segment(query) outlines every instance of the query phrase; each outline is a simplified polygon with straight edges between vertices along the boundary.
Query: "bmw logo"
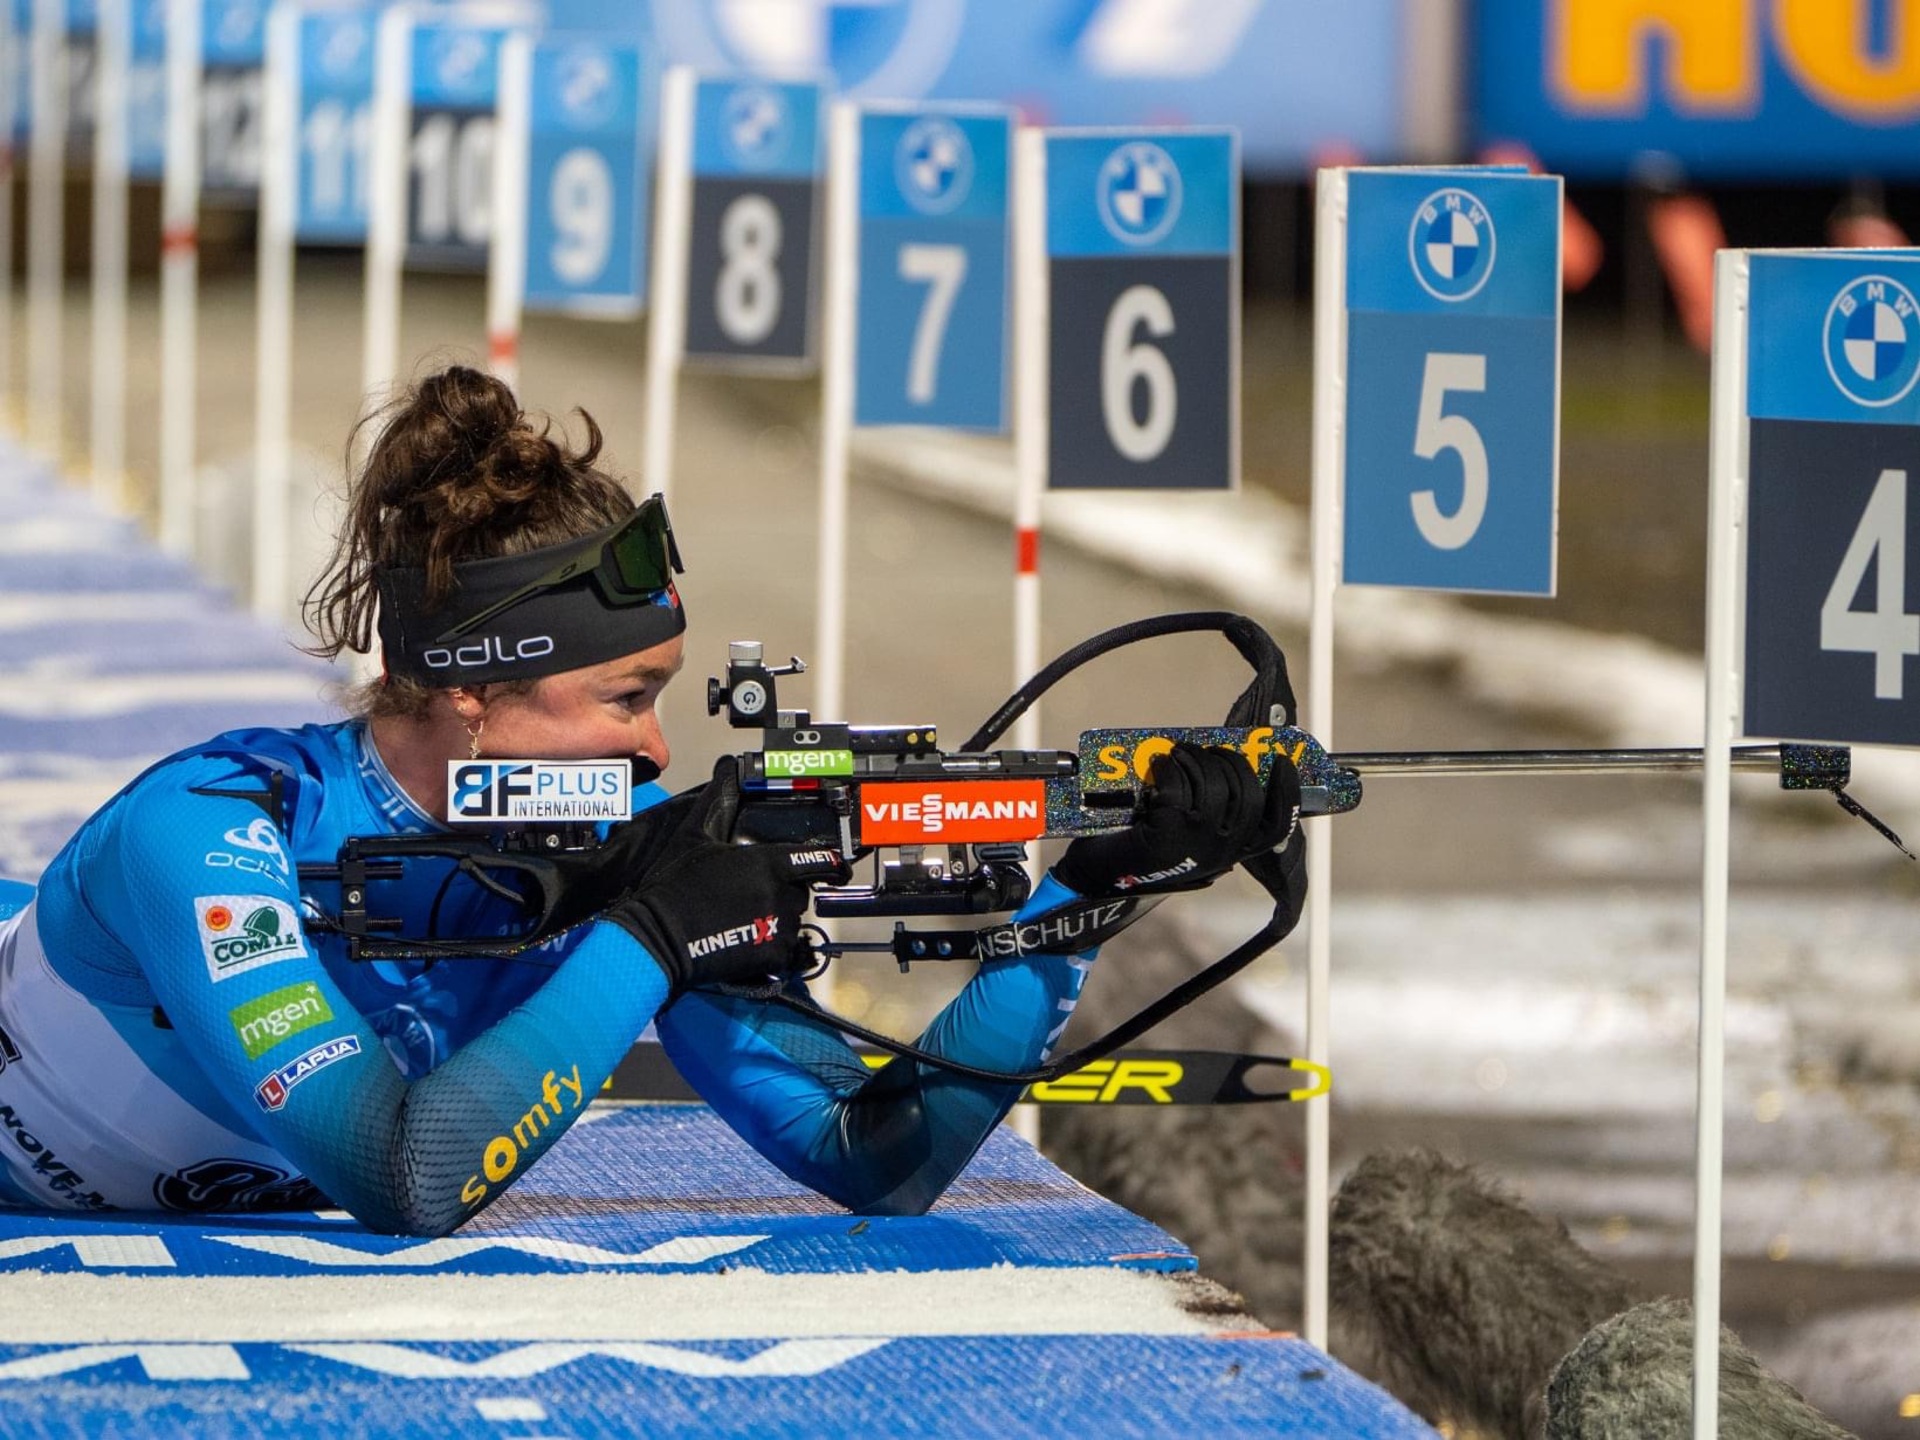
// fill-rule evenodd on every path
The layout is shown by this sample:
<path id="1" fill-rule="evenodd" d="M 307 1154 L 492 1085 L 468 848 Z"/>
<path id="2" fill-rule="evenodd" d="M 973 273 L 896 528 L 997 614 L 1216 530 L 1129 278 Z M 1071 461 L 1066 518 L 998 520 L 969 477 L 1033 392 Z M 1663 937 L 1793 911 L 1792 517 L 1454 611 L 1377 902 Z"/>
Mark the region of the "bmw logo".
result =
<path id="1" fill-rule="evenodd" d="M 743 70 L 763 76 L 806 78 L 832 73 L 837 90 L 850 96 L 908 98 L 929 94 L 948 70 L 969 14 L 967 0 L 748 0 L 654 0 L 650 7 L 656 36 L 664 51 L 702 68 Z"/>
<path id="2" fill-rule="evenodd" d="M 905 198 L 915 209 L 927 214 L 944 214 L 956 208 L 969 192 L 974 171 L 974 158 L 970 143 L 961 127 L 943 116 L 922 116 L 907 127 L 895 149 L 895 176 Z"/>
<path id="3" fill-rule="evenodd" d="M 1107 230 L 1124 243 L 1136 246 L 1151 245 L 1164 237 L 1177 221 L 1182 201 L 1182 182 L 1177 166 L 1165 150 L 1152 142 L 1134 141 L 1118 147 L 1102 165 L 1098 180 L 1098 210 Z"/>
<path id="4" fill-rule="evenodd" d="M 328 76 L 339 77 L 348 75 L 362 64 L 371 44 L 370 26 L 365 17 L 354 12 L 336 18 L 320 17 L 320 23 L 328 28 L 322 30 L 318 48 L 320 70 Z"/>
<path id="5" fill-rule="evenodd" d="M 607 52 L 599 46 L 581 45 L 568 50 L 559 61 L 558 96 L 561 109 L 571 124 L 583 129 L 606 123 L 611 118 L 618 96 L 613 64 Z"/>
<path id="6" fill-rule="evenodd" d="M 487 77 L 487 66 L 490 56 L 487 40 L 479 34 L 465 30 L 442 28 L 431 32 L 430 41 L 431 67 L 438 84 L 450 97 L 484 93 Z"/>
<path id="7" fill-rule="evenodd" d="M 1469 191 L 1452 187 L 1433 192 L 1418 208 L 1409 231 L 1409 250 L 1413 273 L 1423 288 L 1440 300 L 1457 303 L 1479 292 L 1489 278 L 1495 261 L 1496 239 L 1492 219 L 1481 203 Z"/>
<path id="8" fill-rule="evenodd" d="M 779 154 L 788 138 L 789 118 L 787 102 L 778 91 L 758 85 L 745 85 L 734 90 L 728 97 L 724 108 L 723 131 L 728 149 L 742 163 L 752 165 L 767 163 Z"/>
<path id="9" fill-rule="evenodd" d="M 1842 393 L 1863 406 L 1882 407 L 1905 397 L 1920 377 L 1920 311 L 1910 290 L 1887 276 L 1871 275 L 1854 279 L 1838 293 L 1828 309 L 1824 329 L 1824 347 L 1827 370 Z"/>

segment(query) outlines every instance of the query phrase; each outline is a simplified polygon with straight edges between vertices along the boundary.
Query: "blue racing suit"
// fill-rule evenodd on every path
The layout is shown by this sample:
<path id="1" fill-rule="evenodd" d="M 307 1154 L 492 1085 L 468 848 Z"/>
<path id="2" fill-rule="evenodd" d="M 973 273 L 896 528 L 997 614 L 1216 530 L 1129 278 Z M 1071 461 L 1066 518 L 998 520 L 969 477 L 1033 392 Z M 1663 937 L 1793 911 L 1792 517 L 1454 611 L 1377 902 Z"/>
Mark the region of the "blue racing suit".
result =
<path id="1" fill-rule="evenodd" d="M 733 1128 L 784 1173 L 856 1211 L 919 1214 L 941 1194 L 1016 1099 L 1018 1087 L 975 1081 L 901 1058 L 872 1071 L 829 1024 L 768 1003 L 692 990 L 669 1004 L 663 971 L 624 929 L 594 920 L 514 959 L 350 963 L 343 939 L 309 922 L 341 910 L 339 882 L 300 882 L 296 866 L 335 861 L 345 838 L 440 829 L 393 781 L 360 721 L 299 729 L 235 731 L 155 765 L 91 817 L 48 867 L 30 906 L 0 926 L 0 1203 L 48 1210 L 310 1208 L 330 1200 L 376 1230 L 431 1235 L 447 1233 L 494 1200 L 569 1128 L 649 1021 L 683 1075 Z M 919 1039 L 923 1048 L 985 1068 L 1030 1069 L 1043 1060 L 1066 1026 L 1091 957 L 1025 956 L 987 962 Z M 373 883 L 368 909 L 401 918 L 408 935 L 505 935 L 524 923 L 511 905 L 434 862 L 413 861 L 404 880 Z M 1075 897 L 1048 879 L 1023 913 L 1038 913 Z M 665 798 L 647 785 L 636 809 Z"/>

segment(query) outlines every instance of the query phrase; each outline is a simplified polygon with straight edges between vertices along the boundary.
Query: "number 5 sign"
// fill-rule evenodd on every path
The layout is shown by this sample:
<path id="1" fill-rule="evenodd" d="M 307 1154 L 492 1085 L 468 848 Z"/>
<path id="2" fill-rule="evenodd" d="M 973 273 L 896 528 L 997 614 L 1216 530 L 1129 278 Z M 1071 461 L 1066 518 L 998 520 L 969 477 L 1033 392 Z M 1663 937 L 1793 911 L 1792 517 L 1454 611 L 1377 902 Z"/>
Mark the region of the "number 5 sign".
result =
<path id="1" fill-rule="evenodd" d="M 1023 337 L 1023 358 L 1044 381 L 1045 409 L 1029 407 L 1046 425 L 1049 488 L 1233 489 L 1239 477 L 1239 156 L 1234 131 L 1198 130 L 1050 131 L 1022 137 L 1022 205 L 1043 215 L 1043 233 L 1023 232 L 1020 263 L 1031 282 L 1046 338 Z"/>
<path id="2" fill-rule="evenodd" d="M 1560 179 L 1493 170 L 1355 170 L 1325 172 L 1321 182 L 1345 189 L 1345 230 L 1334 234 L 1345 306 L 1319 358 L 1344 377 L 1344 582 L 1551 596 L 1555 589 L 1560 335 Z"/>
<path id="3" fill-rule="evenodd" d="M 1715 387 L 1731 382 L 1727 367 L 1744 363 L 1747 436 L 1742 726 L 1746 734 L 1844 742 L 1920 745 L 1920 384 L 1920 255 L 1910 251 L 1759 253 L 1734 257 L 1747 265 L 1746 333 L 1715 341 Z M 1716 449 L 1715 476 L 1735 458 Z"/>

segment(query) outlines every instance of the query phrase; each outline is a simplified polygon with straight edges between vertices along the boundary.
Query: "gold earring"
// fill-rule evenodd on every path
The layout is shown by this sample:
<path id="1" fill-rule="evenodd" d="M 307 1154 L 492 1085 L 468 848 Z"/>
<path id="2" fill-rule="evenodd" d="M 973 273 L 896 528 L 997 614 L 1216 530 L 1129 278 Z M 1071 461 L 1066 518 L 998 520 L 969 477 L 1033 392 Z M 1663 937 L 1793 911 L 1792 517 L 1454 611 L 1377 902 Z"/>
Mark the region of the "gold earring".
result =
<path id="1" fill-rule="evenodd" d="M 478 760 L 480 756 L 480 737 L 484 730 L 484 716 L 469 723 L 464 727 L 469 737 L 470 744 L 469 753 L 470 760 Z"/>

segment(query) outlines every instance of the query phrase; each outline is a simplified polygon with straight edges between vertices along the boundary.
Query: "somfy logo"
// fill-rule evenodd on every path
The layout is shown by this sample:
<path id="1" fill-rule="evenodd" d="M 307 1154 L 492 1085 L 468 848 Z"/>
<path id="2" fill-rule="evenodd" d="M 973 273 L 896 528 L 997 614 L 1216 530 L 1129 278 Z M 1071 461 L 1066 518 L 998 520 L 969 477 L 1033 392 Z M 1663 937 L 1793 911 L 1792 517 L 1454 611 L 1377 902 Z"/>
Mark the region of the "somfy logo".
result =
<path id="1" fill-rule="evenodd" d="M 1147 246 L 1163 238 L 1178 220 L 1184 191 L 1178 167 L 1164 148 L 1147 141 L 1133 141 L 1118 147 L 1103 164 L 1098 178 L 1098 205 L 1101 218 L 1110 233 L 1127 245 Z"/>
<path id="2" fill-rule="evenodd" d="M 1409 253 L 1415 277 L 1424 289 L 1442 301 L 1457 302 L 1476 294 L 1488 280 L 1495 261 L 1496 241 L 1493 220 L 1479 200 L 1465 189 L 1450 187 L 1435 192 L 1419 205 L 1409 230 Z"/>
<path id="3" fill-rule="evenodd" d="M 944 214 L 958 207 L 969 193 L 974 171 L 974 158 L 971 145 L 963 129 L 947 117 L 931 115 L 918 118 L 902 134 L 896 148 L 895 167 L 897 183 L 910 205 L 925 214 Z"/>
<path id="4" fill-rule="evenodd" d="M 1824 325 L 1824 350 L 1827 369 L 1836 386 L 1854 402 L 1874 408 L 1890 405 L 1906 396 L 1920 377 L 1920 343 L 1916 343 L 1916 301 L 1906 286 L 1882 274 L 1857 277 L 1840 291 L 1829 306 Z"/>

